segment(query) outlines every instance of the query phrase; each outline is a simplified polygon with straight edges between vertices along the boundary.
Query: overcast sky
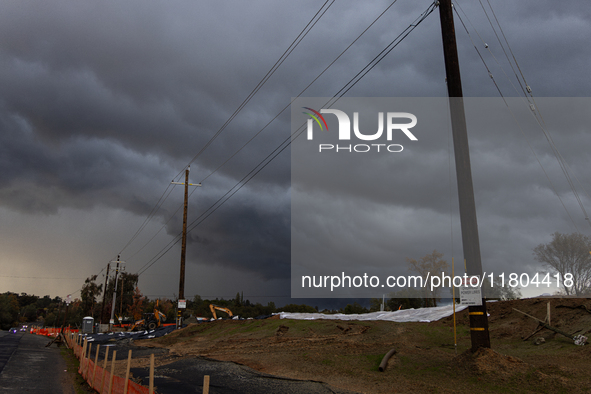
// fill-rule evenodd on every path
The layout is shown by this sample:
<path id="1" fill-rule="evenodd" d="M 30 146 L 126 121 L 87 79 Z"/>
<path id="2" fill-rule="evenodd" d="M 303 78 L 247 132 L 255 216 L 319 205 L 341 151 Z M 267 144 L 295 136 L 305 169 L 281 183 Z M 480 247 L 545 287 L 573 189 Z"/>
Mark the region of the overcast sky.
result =
<path id="1" fill-rule="evenodd" d="M 283 112 L 261 134 L 219 169 L 233 154 L 303 91 L 392 1 L 336 1 L 254 97 L 211 145 L 204 148 L 319 10 L 324 1 L 189 1 L 61 2 L 3 1 L 0 5 L 0 213 L 0 290 L 64 297 L 79 290 L 85 278 L 100 272 L 121 252 L 128 272 L 143 271 L 182 229 L 182 186 L 167 189 L 191 161 L 190 183 L 204 182 L 189 198 L 189 223 L 194 221 L 280 144 L 290 134 L 290 110 Z M 484 270 L 517 268 L 531 274 L 541 269 L 533 259 L 532 248 L 549 241 L 554 231 L 591 233 L 542 132 L 526 125 L 526 133 L 469 131 Z M 239 290 L 253 302 L 289 303 L 290 286 L 291 156 L 288 148 L 215 212 L 188 234 L 186 297 L 233 297 Z M 590 97 L 591 90 L 588 67 L 591 62 L 591 10 L 587 1 L 489 0 L 520 68 L 536 97 Z M 400 187 L 389 201 L 378 203 L 388 211 L 394 237 L 407 228 L 405 240 L 390 245 L 398 259 L 419 258 L 437 248 L 448 259 L 461 257 L 457 201 L 450 205 L 449 150 L 447 145 L 436 147 L 422 138 L 435 156 L 412 155 L 397 180 Z M 438 9 L 347 93 L 347 97 L 446 97 L 446 89 Z M 460 1 L 460 14 L 470 32 L 469 37 L 455 16 L 464 94 L 471 97 L 499 97 L 498 90 L 472 43 L 478 47 L 498 87 L 507 98 L 521 94 L 517 80 L 479 2 Z M 431 5 L 430 1 L 399 0 L 302 95 L 308 97 L 332 97 L 389 43 Z M 587 128 L 548 124 L 556 145 L 569 166 L 584 205 L 591 210 L 589 171 L 591 138 Z M 174 297 L 178 292 L 180 244 L 175 245 L 140 276 L 139 286 L 144 295 Z M 163 195 L 168 197 L 140 234 L 127 245 Z M 343 192 L 342 203 L 353 209 L 366 197 Z M 560 119 L 551 102 L 541 109 L 549 119 Z M 519 130 L 509 114 L 498 124 Z M 552 190 L 544 170 L 560 195 L 569 214 Z M 582 113 L 589 113 L 589 100 L 578 102 Z M 442 124 L 440 141 L 447 141 L 448 126 Z M 540 167 L 528 144 L 534 148 L 545 170 Z M 482 1 L 495 24 L 487 1 Z"/>

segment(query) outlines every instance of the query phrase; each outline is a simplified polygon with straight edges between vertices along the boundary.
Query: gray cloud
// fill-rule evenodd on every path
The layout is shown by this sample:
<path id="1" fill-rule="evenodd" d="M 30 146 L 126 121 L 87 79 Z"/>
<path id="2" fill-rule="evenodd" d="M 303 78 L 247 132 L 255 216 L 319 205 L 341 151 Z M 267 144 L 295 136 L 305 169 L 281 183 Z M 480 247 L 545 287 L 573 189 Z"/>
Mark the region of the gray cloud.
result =
<path id="1" fill-rule="evenodd" d="M 170 182 L 213 136 L 275 62 L 321 5 L 315 2 L 232 2 L 216 3 L 131 1 L 120 4 L 8 1 L 1 4 L 0 23 L 0 205 L 11 221 L 1 229 L 3 239 L 35 233 L 34 241 L 45 251 L 68 248 L 73 239 L 94 251 L 91 257 L 74 248 L 67 258 L 51 260 L 52 272 L 68 272 L 85 260 L 83 277 L 98 272 L 130 239 Z M 210 279 L 197 275 L 187 284 L 188 292 L 235 293 L 240 285 L 261 296 L 289 288 L 290 152 L 288 148 L 250 183 L 190 234 L 189 262 L 192 268 L 206 271 Z M 492 127 L 471 131 L 473 168 L 484 262 L 489 265 L 513 259 L 535 270 L 530 248 L 547 240 L 553 231 L 575 231 L 519 132 L 504 132 L 513 123 L 502 115 Z M 371 214 L 385 210 L 396 223 L 390 235 L 384 227 L 369 244 L 375 246 L 376 258 L 384 259 L 393 240 L 400 256 L 419 257 L 435 248 L 445 249 L 449 238 L 449 156 L 446 129 L 440 135 L 421 138 L 416 160 L 387 163 L 376 160 L 375 165 L 386 174 L 395 174 L 395 181 L 373 195 L 348 188 L 350 178 L 363 182 L 363 172 L 341 173 L 333 180 L 340 204 L 354 211 L 361 201 L 371 200 Z M 585 2 L 490 1 L 531 88 L 537 96 L 586 97 L 590 94 L 587 73 L 590 12 Z M 390 2 L 366 3 L 336 2 L 243 111 L 191 167 L 191 182 L 201 182 L 306 87 Z M 351 97 L 446 97 L 445 76 L 437 11 L 347 94 Z M 303 95 L 325 97 L 334 94 L 431 3 L 398 2 Z M 290 134 L 289 113 L 285 113 L 226 165 L 205 181 L 190 199 L 190 218 L 195 219 Z M 180 231 L 180 214 L 166 223 L 181 204 L 182 192 L 177 186 L 140 237 L 123 252 L 131 272 L 143 266 Z M 498 92 L 460 24 L 455 20 L 465 96 L 497 97 Z M 568 129 L 548 124 L 555 141 L 572 170 L 588 190 L 587 128 Z M 581 230 L 585 225 L 544 138 L 529 125 L 525 133 Z M 142 279 L 145 294 L 174 294 L 179 253 L 172 249 Z M 479 4 L 459 3 L 516 86 L 515 78 Z M 30 276 L 44 258 L 40 251 L 33 257 L 8 243 L 2 246 L 10 258 L 0 260 L 3 267 L 21 259 L 10 275 Z M 471 34 L 505 96 L 517 95 L 497 63 L 471 29 Z M 0 278 L 6 290 L 35 292 L 35 286 L 27 281 L 13 282 Z M 51 238 L 30 230 L 38 218 Z M 44 286 L 52 294 L 64 295 L 63 285 Z M 77 216 L 86 220 L 88 239 L 79 229 Z M 552 120 L 560 108 L 543 108 Z M 317 221 L 312 205 L 306 215 Z M 457 220 L 457 208 L 452 204 L 452 220 Z M 352 229 L 337 226 L 334 230 L 345 233 Z M 226 278 L 221 285 L 211 278 Z M 71 280 L 74 289 L 83 281 Z M 579 110 L 589 112 L 585 101 Z M 461 253 L 456 240 L 454 255 Z"/>

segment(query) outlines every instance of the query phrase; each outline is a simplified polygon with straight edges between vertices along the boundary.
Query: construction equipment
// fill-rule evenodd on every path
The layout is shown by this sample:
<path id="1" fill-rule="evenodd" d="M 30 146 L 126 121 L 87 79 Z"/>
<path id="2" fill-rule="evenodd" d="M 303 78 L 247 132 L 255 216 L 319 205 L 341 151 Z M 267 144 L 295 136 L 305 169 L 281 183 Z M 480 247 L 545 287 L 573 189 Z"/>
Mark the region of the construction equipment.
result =
<path id="1" fill-rule="evenodd" d="M 131 326 L 130 331 L 146 329 L 153 330 L 161 326 L 166 320 L 166 315 L 158 310 L 159 301 L 157 301 L 155 305 L 153 313 L 145 313 L 143 319 L 137 321 Z"/>
<path id="2" fill-rule="evenodd" d="M 214 319 L 217 319 L 217 316 L 215 311 L 217 308 L 217 310 L 225 312 L 231 317 L 233 316 L 233 314 L 230 309 L 212 304 L 210 304 L 210 309 L 212 313 Z"/>

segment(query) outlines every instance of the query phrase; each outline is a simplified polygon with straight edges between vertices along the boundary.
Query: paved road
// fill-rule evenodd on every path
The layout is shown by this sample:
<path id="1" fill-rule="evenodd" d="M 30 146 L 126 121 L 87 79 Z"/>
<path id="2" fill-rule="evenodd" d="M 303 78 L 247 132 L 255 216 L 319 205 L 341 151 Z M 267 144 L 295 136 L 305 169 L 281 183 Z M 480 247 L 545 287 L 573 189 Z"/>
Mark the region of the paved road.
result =
<path id="1" fill-rule="evenodd" d="M 44 347 L 50 340 L 46 337 L 21 333 L 9 333 L 5 331 L 0 331 L 0 394 L 19 394 L 23 393 L 40 394 L 75 394 L 74 389 L 66 372 L 66 364 L 58 348 L 54 344 L 50 347 Z"/>

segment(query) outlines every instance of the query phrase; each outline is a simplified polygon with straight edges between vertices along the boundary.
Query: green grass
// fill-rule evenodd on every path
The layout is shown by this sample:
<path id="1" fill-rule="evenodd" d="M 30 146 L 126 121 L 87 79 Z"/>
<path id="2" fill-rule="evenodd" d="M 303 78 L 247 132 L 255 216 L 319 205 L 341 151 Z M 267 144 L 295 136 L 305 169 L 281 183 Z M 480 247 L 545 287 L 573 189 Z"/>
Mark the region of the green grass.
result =
<path id="1" fill-rule="evenodd" d="M 73 387 L 76 393 L 79 394 L 95 393 L 88 384 L 78 372 L 79 366 L 80 365 L 79 361 L 75 356 L 72 350 L 62 347 L 60 350 L 62 356 L 66 363 L 67 373 L 71 376 L 73 383 Z"/>
<path id="2" fill-rule="evenodd" d="M 293 356 L 297 361 L 327 373 L 343 374 L 344 376 L 368 380 L 379 385 L 394 375 L 406 382 L 422 382 L 421 390 L 435 392 L 453 387 L 460 392 L 509 393 L 576 393 L 576 387 L 588 388 L 579 368 L 569 369 L 558 366 L 571 362 L 575 365 L 580 362 L 588 363 L 588 353 L 585 348 L 575 348 L 571 341 L 557 336 L 542 346 L 535 346 L 514 336 L 510 338 L 491 338 L 492 347 L 496 352 L 519 358 L 533 366 L 530 370 L 522 367 L 521 372 L 496 370 L 494 363 L 492 371 L 474 375 L 475 371 L 458 367 L 454 346 L 454 332 L 449 323 L 408 323 L 288 320 L 221 321 L 197 325 L 154 341 L 166 344 L 198 338 L 203 343 L 219 343 L 222 348 L 225 342 L 246 343 L 250 340 L 273 344 L 291 340 L 303 347 L 293 349 Z M 470 349 L 470 331 L 467 323 L 457 324 L 457 356 Z M 392 347 L 398 350 L 385 373 L 376 373 L 385 351 Z M 281 326 L 287 327 L 279 338 L 275 335 Z M 342 347 L 335 347 L 336 352 L 329 353 L 335 344 L 341 343 Z M 310 342 L 298 340 L 307 337 Z"/>
<path id="3" fill-rule="evenodd" d="M 378 372 L 379 370 L 379 366 L 381 362 L 385 355 L 385 352 L 384 354 L 380 354 L 368 355 L 365 356 L 368 361 L 370 365 L 370 366 L 369 370 Z"/>

